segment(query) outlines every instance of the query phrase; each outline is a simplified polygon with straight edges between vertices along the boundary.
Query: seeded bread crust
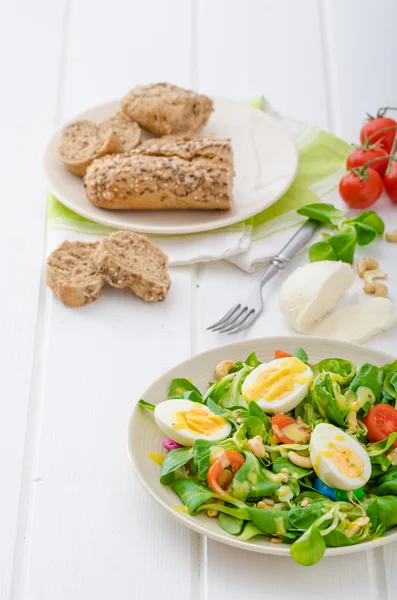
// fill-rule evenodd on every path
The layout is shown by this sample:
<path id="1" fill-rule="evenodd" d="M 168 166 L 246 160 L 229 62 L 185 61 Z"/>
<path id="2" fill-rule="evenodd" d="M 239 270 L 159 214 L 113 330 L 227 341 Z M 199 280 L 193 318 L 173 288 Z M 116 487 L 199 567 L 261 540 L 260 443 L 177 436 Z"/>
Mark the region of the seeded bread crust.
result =
<path id="1" fill-rule="evenodd" d="M 175 135 L 171 135 L 160 138 L 152 138 L 142 143 L 135 152 L 146 155 L 170 157 L 175 156 L 189 161 L 198 158 L 213 159 L 228 163 L 233 163 L 233 156 L 231 140 L 227 139 L 218 139 L 211 135 L 202 135 L 179 134 Z"/>
<path id="2" fill-rule="evenodd" d="M 93 162 L 87 171 L 84 181 L 87 198 L 91 203 L 100 208 L 118 210 L 150 210 L 169 209 L 227 210 L 231 208 L 233 187 L 233 169 L 231 144 L 229 140 L 194 141 L 190 140 L 184 142 L 179 150 L 174 147 L 175 141 L 168 145 L 162 143 L 148 147 L 144 145 L 129 153 L 104 157 Z M 179 155 L 167 155 L 171 152 L 179 152 Z M 156 154 L 162 152 L 165 156 Z"/>
<path id="3" fill-rule="evenodd" d="M 120 231 L 112 234 L 100 242 L 93 256 L 93 260 L 99 272 L 109 284 L 117 288 L 130 288 L 136 295 L 149 302 L 165 300 L 171 283 L 168 273 L 168 257 L 145 237 L 131 232 Z"/>
<path id="4" fill-rule="evenodd" d="M 59 155 L 67 168 L 73 173 L 81 177 L 85 175 L 87 168 L 95 159 L 107 154 L 123 152 L 123 147 L 121 142 L 117 135 L 110 129 L 100 131 L 99 127 L 95 124 L 87 120 L 80 120 L 64 128 L 61 133 L 61 138 L 58 150 Z"/>
<path id="5" fill-rule="evenodd" d="M 46 278 L 47 284 L 65 306 L 72 307 L 80 307 L 95 301 L 102 293 L 105 282 L 101 275 L 97 271 L 96 267 L 92 260 L 93 255 L 98 246 L 98 243 L 71 242 L 65 241 L 54 251 L 50 255 L 47 261 Z"/>
<path id="6" fill-rule="evenodd" d="M 122 112 L 131 119 L 137 122 L 147 130 L 159 136 L 185 132 L 199 132 L 206 124 L 213 109 L 213 102 L 209 97 L 166 83 L 160 83 L 143 86 L 139 86 L 130 91 L 121 101 Z"/>
<path id="7" fill-rule="evenodd" d="M 122 145 L 122 151 L 125 152 L 132 150 L 140 143 L 141 137 L 141 130 L 138 124 L 121 113 L 118 113 L 99 124 L 99 132 L 104 136 L 108 135 L 111 130 L 119 139 Z"/>

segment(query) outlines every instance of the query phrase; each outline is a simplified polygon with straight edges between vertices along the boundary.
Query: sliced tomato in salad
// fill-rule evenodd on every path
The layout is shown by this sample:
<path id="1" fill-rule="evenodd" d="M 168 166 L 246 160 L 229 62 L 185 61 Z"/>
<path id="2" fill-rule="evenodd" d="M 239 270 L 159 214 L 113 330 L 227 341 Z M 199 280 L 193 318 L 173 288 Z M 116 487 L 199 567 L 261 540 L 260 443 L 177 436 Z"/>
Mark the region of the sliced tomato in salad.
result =
<path id="1" fill-rule="evenodd" d="M 213 491 L 219 494 L 223 494 L 226 490 L 219 485 L 219 481 L 224 470 L 230 467 L 233 474 L 245 463 L 245 457 L 241 454 L 235 451 L 225 451 L 219 456 L 209 468 L 207 476 L 209 485 Z"/>
<path id="2" fill-rule="evenodd" d="M 289 444 L 293 443 L 304 444 L 309 441 L 311 434 L 311 430 L 304 424 L 291 417 L 281 413 L 272 416 L 271 423 L 273 433 L 279 443 Z"/>
<path id="3" fill-rule="evenodd" d="M 367 428 L 367 437 L 372 442 L 377 442 L 386 439 L 392 433 L 397 431 L 397 410 L 391 406 L 386 404 L 377 404 L 370 409 L 367 415 L 363 420 L 364 423 Z M 394 447 L 397 448 L 397 439 L 394 443 Z"/>
<path id="4" fill-rule="evenodd" d="M 276 349 L 274 358 L 277 359 L 290 357 L 294 356 L 292 354 L 285 352 L 281 350 L 277 350 Z"/>

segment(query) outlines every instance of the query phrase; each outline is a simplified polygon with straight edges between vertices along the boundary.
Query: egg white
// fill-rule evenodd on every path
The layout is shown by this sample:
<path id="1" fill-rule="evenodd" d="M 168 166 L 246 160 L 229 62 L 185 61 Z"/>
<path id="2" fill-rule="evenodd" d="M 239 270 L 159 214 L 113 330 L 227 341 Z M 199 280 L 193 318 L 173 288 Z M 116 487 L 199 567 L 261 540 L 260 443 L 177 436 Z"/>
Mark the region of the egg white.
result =
<path id="1" fill-rule="evenodd" d="M 172 424 L 175 423 L 175 414 L 180 411 L 185 412 L 195 409 L 200 409 L 211 414 L 215 414 L 207 406 L 187 400 L 182 400 L 175 399 L 165 401 L 157 405 L 154 412 L 154 416 L 157 424 L 160 429 L 164 434 L 180 444 L 187 447 L 191 447 L 197 439 L 205 439 L 209 441 L 221 441 L 225 439 L 229 436 L 231 429 L 231 424 L 226 420 L 224 424 L 217 432 L 209 435 L 197 433 L 187 427 L 182 429 L 175 429 Z"/>
<path id="2" fill-rule="evenodd" d="M 323 423 L 316 426 L 312 432 L 310 444 L 310 457 L 315 471 L 320 480 L 331 488 L 335 488 L 346 491 L 352 491 L 364 486 L 371 476 L 371 464 L 368 455 L 363 447 L 352 437 L 334 425 Z M 362 476 L 354 478 L 346 476 L 336 467 L 331 458 L 322 455 L 322 453 L 327 451 L 330 442 L 336 446 L 343 446 L 353 451 L 359 456 L 363 463 L 364 470 Z"/>
<path id="3" fill-rule="evenodd" d="M 308 365 L 304 372 L 301 373 L 300 376 L 308 376 L 308 381 L 302 384 L 296 382 L 294 390 L 281 398 L 268 401 L 261 397 L 256 403 L 262 408 L 264 412 L 271 414 L 286 413 L 292 410 L 307 396 L 310 384 L 313 378 L 313 374 L 311 369 Z M 260 365 L 253 370 L 247 377 L 243 383 L 242 388 L 243 396 L 246 388 L 253 384 L 259 375 L 263 372 L 278 366 L 281 367 L 285 358 L 280 358 Z"/>

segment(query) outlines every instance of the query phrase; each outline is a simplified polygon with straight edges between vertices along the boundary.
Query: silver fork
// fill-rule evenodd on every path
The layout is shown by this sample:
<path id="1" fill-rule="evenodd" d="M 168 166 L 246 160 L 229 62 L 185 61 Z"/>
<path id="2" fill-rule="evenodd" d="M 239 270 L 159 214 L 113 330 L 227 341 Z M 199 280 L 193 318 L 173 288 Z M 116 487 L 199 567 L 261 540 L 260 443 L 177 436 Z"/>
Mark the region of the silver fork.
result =
<path id="1" fill-rule="evenodd" d="M 262 288 L 275 274 L 284 269 L 293 256 L 298 252 L 313 235 L 319 226 L 318 222 L 309 219 L 294 235 L 280 252 L 275 256 L 270 259 L 268 268 L 253 288 L 248 296 L 234 304 L 230 310 L 220 320 L 206 329 L 222 333 L 235 334 L 250 327 L 259 316 L 263 308 Z"/>

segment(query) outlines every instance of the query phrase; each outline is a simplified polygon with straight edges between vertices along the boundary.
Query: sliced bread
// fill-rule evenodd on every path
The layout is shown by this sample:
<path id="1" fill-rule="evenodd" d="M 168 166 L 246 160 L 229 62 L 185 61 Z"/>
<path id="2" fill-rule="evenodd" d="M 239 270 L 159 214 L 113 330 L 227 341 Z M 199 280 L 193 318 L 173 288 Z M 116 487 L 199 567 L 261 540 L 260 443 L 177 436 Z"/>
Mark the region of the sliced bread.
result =
<path id="1" fill-rule="evenodd" d="M 219 139 L 209 135 L 176 134 L 157 138 L 153 138 L 144 142 L 136 149 L 136 153 L 141 153 L 146 155 L 161 156 L 167 157 L 174 156 L 190 161 L 197 158 L 211 159 L 231 163 L 233 159 L 232 145 L 230 139 Z"/>
<path id="2" fill-rule="evenodd" d="M 52 252 L 47 261 L 46 278 L 47 284 L 63 304 L 69 307 L 76 307 L 83 306 L 96 300 L 101 295 L 105 282 L 101 275 L 97 271 L 97 269 L 92 259 L 94 251 L 98 248 L 98 243 L 86 243 L 78 241 L 74 242 L 64 241 L 56 250 Z"/>
<path id="3" fill-rule="evenodd" d="M 58 150 L 60 156 L 66 167 L 73 173 L 81 177 L 85 175 L 87 168 L 95 159 L 108 154 L 123 152 L 123 146 L 120 140 L 112 129 L 106 128 L 101 130 L 97 125 L 87 120 L 81 120 L 67 126 L 62 130 L 60 142 Z"/>
<path id="4" fill-rule="evenodd" d="M 137 122 L 143 127 L 154 134 L 160 136 L 185 132 L 199 132 L 206 124 L 213 109 L 213 102 L 209 97 L 166 83 L 160 83 L 135 87 L 121 101 L 122 112 L 131 119 Z"/>
<path id="5" fill-rule="evenodd" d="M 131 232 L 120 231 L 112 234 L 101 241 L 94 253 L 93 260 L 106 282 L 117 288 L 129 288 L 137 295 L 147 301 L 157 301 L 165 299 L 170 286 L 170 279 L 168 273 L 168 257 L 145 237 Z"/>
<path id="6" fill-rule="evenodd" d="M 123 152 L 126 152 L 135 148 L 140 143 L 141 135 L 141 130 L 138 124 L 125 116 L 121 113 L 120 112 L 99 124 L 99 131 L 104 136 L 111 130 L 120 140 L 123 148 Z"/>

